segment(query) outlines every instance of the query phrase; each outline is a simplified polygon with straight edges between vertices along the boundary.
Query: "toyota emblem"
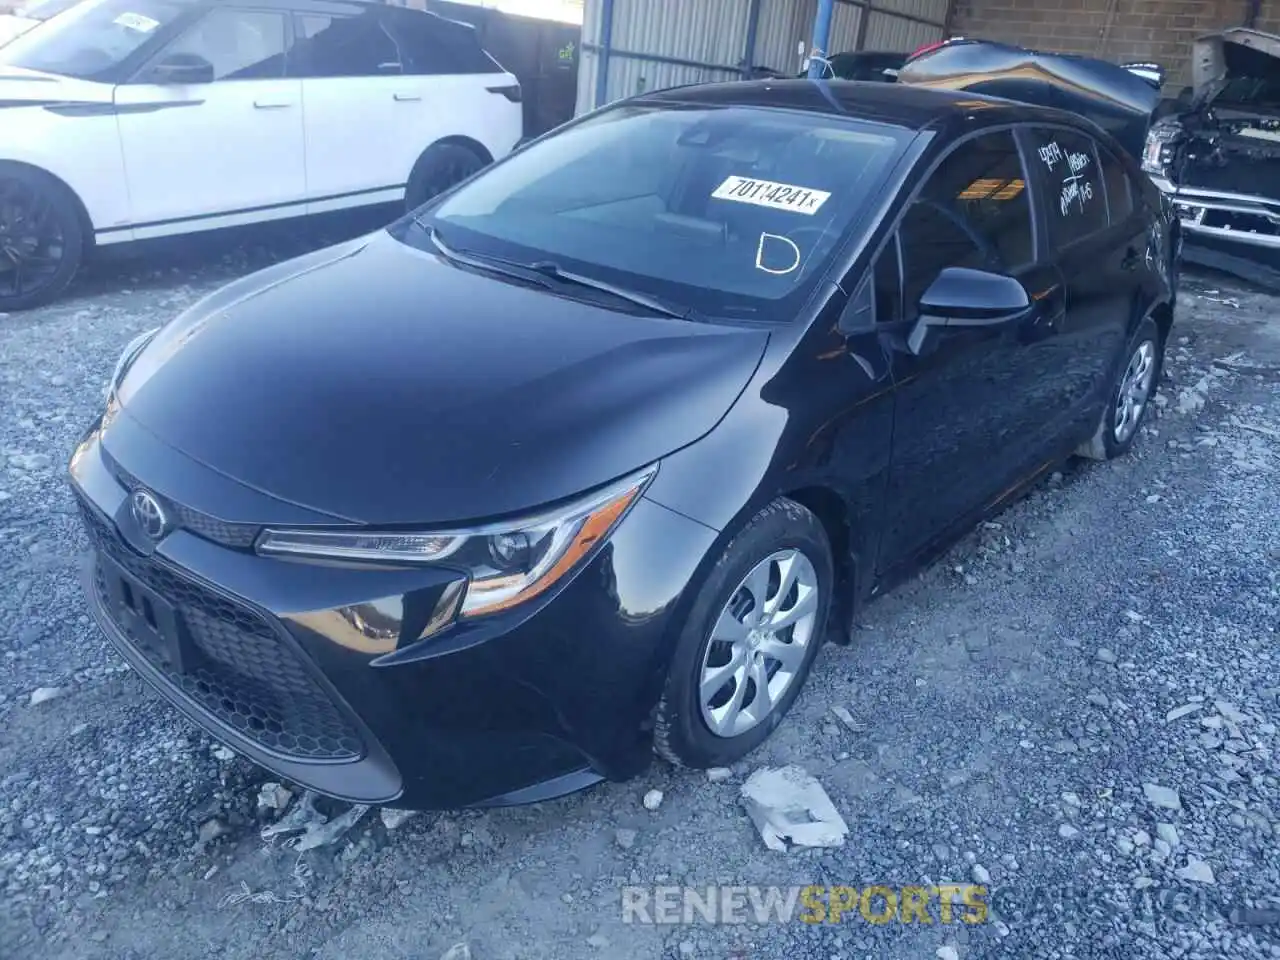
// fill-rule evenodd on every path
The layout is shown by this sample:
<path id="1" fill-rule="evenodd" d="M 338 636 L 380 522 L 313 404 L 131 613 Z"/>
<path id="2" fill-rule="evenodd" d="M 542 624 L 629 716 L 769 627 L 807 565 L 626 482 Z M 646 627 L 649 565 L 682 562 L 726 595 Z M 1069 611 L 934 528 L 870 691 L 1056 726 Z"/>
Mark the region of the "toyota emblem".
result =
<path id="1" fill-rule="evenodd" d="M 146 490 L 139 489 L 132 494 L 130 504 L 131 515 L 142 533 L 152 540 L 159 540 L 167 531 L 169 523 L 168 518 L 157 499 Z"/>

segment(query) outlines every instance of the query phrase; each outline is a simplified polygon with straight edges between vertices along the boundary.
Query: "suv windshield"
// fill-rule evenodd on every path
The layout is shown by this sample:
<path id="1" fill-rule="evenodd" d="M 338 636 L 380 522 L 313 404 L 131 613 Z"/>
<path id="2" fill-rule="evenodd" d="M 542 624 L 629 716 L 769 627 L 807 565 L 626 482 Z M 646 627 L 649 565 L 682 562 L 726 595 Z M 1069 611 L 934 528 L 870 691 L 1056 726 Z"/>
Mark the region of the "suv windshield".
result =
<path id="1" fill-rule="evenodd" d="M 873 199 L 910 134 L 895 127 L 821 115 L 759 108 L 668 104 L 631 104 L 614 108 L 516 154 L 420 214 L 415 222 L 430 226 L 449 248 L 474 256 L 556 267 L 714 316 L 785 320 L 821 274 L 841 239 L 852 230 Z M 395 232 L 404 241 L 431 250 L 422 233 L 405 226 Z"/>
<path id="2" fill-rule="evenodd" d="M 84 79 L 95 79 L 123 63 L 156 33 L 191 9 L 189 5 L 165 0 L 85 0 L 35 29 L 17 37 L 0 49 L 0 66 L 16 67 Z"/>

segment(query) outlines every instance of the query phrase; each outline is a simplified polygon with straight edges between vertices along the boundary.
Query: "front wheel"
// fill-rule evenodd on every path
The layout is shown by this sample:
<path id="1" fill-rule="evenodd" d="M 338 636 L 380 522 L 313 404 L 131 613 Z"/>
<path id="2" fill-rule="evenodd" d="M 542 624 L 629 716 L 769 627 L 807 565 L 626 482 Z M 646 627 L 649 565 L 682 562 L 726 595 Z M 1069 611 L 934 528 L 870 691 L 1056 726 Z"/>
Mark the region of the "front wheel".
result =
<path id="1" fill-rule="evenodd" d="M 29 168 L 0 166 L 0 312 L 25 310 L 47 303 L 63 292 L 78 270 L 83 254 L 84 232 L 74 199 L 60 183 L 47 175 Z"/>
<path id="2" fill-rule="evenodd" d="M 833 565 L 826 532 L 813 514 L 795 501 L 780 498 L 762 509 L 733 538 L 701 586 L 677 643 L 655 720 L 655 751 L 677 766 L 701 768 L 731 764 L 753 750 L 772 733 L 797 698 L 824 639 L 833 580 Z"/>
<path id="3" fill-rule="evenodd" d="M 1094 436 L 1077 450 L 1077 455 L 1096 460 L 1109 460 L 1125 455 L 1132 446 L 1156 393 L 1163 364 L 1163 342 L 1155 322 L 1148 317 L 1141 324 L 1128 345 L 1126 357 Z"/>

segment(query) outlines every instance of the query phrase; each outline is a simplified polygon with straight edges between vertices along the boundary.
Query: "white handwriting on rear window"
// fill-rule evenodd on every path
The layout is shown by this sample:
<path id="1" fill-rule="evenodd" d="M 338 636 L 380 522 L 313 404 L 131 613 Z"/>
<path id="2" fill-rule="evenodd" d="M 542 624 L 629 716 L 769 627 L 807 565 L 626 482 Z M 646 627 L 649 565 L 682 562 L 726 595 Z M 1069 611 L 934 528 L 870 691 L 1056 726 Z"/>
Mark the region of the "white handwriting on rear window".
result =
<path id="1" fill-rule="evenodd" d="M 1039 157 L 1048 169 L 1052 170 L 1063 157 L 1063 152 L 1056 141 L 1054 141 L 1040 147 L 1038 150 Z"/>

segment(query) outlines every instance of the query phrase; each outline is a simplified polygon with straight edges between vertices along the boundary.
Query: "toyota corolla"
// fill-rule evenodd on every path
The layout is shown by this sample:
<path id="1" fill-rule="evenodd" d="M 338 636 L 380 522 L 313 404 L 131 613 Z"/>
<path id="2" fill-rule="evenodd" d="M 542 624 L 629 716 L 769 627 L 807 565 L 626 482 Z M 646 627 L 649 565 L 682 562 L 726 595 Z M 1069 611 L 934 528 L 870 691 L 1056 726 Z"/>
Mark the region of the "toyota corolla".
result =
<path id="1" fill-rule="evenodd" d="M 215 737 L 285 778 L 344 800 L 427 808 L 530 802 L 638 772 L 653 753 L 693 768 L 732 763 L 765 740 L 791 708 L 826 640 L 848 643 L 856 609 L 1073 453 L 1109 460 L 1130 449 L 1156 388 L 1175 302 L 1171 222 L 1159 193 L 1106 132 L 1074 116 L 989 98 L 895 85 L 795 80 L 716 84 L 655 93 L 608 107 L 535 142 L 380 232 L 276 266 L 227 286 L 125 349 L 111 379 L 105 410 L 75 449 L 69 470 L 93 545 L 85 587 L 101 627 L 141 676 Z"/>

